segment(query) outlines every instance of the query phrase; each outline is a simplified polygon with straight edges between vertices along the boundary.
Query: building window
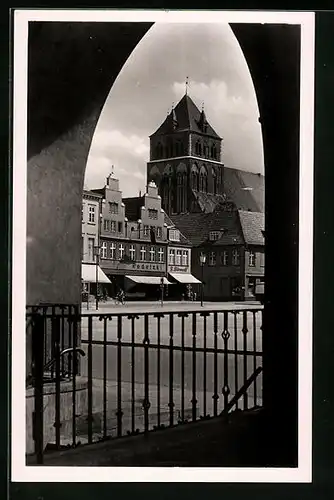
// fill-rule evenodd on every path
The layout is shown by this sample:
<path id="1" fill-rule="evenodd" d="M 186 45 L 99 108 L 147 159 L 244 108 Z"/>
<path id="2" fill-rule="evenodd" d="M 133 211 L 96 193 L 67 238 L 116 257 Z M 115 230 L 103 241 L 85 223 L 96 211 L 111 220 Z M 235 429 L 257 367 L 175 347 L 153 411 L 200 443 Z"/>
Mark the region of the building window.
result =
<path id="1" fill-rule="evenodd" d="M 135 257 L 135 247 L 134 245 L 130 245 L 129 251 L 130 259 L 130 260 L 134 261 L 136 260 Z"/>
<path id="2" fill-rule="evenodd" d="M 169 252 L 169 263 L 170 265 L 174 265 L 175 263 L 175 251 L 174 249 L 170 249 Z"/>
<path id="3" fill-rule="evenodd" d="M 121 233 L 122 233 L 123 229 L 123 225 L 122 222 L 118 222 L 118 232 Z"/>
<path id="4" fill-rule="evenodd" d="M 209 255 L 209 265 L 211 266 L 215 266 L 216 264 L 216 252 L 210 252 Z"/>
<path id="5" fill-rule="evenodd" d="M 148 237 L 150 234 L 150 227 L 147 225 L 145 225 L 144 228 L 144 237 Z"/>
<path id="6" fill-rule="evenodd" d="M 118 203 L 114 202 L 109 202 L 109 212 L 113 214 L 118 214 Z"/>
<path id="7" fill-rule="evenodd" d="M 84 210 L 83 206 L 81 211 L 82 219 L 82 223 L 84 220 Z"/>
<path id="8" fill-rule="evenodd" d="M 175 229 L 170 229 L 169 232 L 169 240 L 172 241 L 180 241 L 180 234 L 179 230 Z"/>
<path id="9" fill-rule="evenodd" d="M 155 249 L 154 247 L 150 247 L 149 254 L 151 263 L 152 262 L 156 261 L 155 260 Z"/>
<path id="10" fill-rule="evenodd" d="M 158 251 L 158 260 L 161 264 L 164 260 L 164 253 L 163 248 L 160 247 Z"/>
<path id="11" fill-rule="evenodd" d="M 88 238 L 88 260 L 92 261 L 93 259 L 93 252 L 95 239 L 93 238 Z"/>
<path id="12" fill-rule="evenodd" d="M 91 206 L 90 204 L 89 209 L 88 218 L 88 222 L 93 223 L 95 222 L 95 206 Z"/>
<path id="13" fill-rule="evenodd" d="M 186 250 L 185 249 L 182 253 L 182 265 L 184 266 L 188 266 L 188 251 Z"/>
<path id="14" fill-rule="evenodd" d="M 116 232 L 116 221 L 110 221 L 110 228 L 111 232 Z"/>
<path id="15" fill-rule="evenodd" d="M 236 266 L 240 264 L 240 253 L 238 249 L 234 249 L 232 252 L 232 265 Z"/>
<path id="16" fill-rule="evenodd" d="M 265 266 L 265 255 L 262 251 L 260 254 L 260 266 L 263 267 Z"/>
<path id="17" fill-rule="evenodd" d="M 251 251 L 249 253 L 249 267 L 255 267 L 256 263 L 256 259 L 255 252 Z"/>
<path id="18" fill-rule="evenodd" d="M 157 238 L 162 238 L 162 229 L 161 227 L 157 227 L 156 230 L 156 234 Z"/>
<path id="19" fill-rule="evenodd" d="M 211 241 L 216 241 L 220 238 L 221 234 L 221 232 L 219 231 L 211 231 L 209 235 L 210 242 Z"/>
<path id="20" fill-rule="evenodd" d="M 145 261 L 146 259 L 146 248 L 145 246 L 141 246 L 140 253 L 140 259 L 141 261 Z"/>
<path id="21" fill-rule="evenodd" d="M 181 265 L 182 252 L 181 250 L 177 250 L 176 253 L 176 265 Z"/>
<path id="22" fill-rule="evenodd" d="M 116 247 L 115 243 L 111 243 L 110 248 L 110 257 L 111 259 L 115 259 L 116 257 Z"/>
<path id="23" fill-rule="evenodd" d="M 107 244 L 106 242 L 102 242 L 101 249 L 101 258 L 107 258 Z"/>
<path id="24" fill-rule="evenodd" d="M 158 210 L 154 209 L 148 209 L 148 217 L 151 219 L 157 219 L 158 217 Z"/>
<path id="25" fill-rule="evenodd" d="M 110 220 L 105 219 L 104 222 L 104 231 L 110 231 Z"/>
<path id="26" fill-rule="evenodd" d="M 221 262 L 223 266 L 228 266 L 228 252 L 226 249 L 221 255 Z"/>
<path id="27" fill-rule="evenodd" d="M 125 248 L 123 244 L 120 244 L 119 247 L 119 256 L 121 260 L 124 258 L 125 250 Z"/>

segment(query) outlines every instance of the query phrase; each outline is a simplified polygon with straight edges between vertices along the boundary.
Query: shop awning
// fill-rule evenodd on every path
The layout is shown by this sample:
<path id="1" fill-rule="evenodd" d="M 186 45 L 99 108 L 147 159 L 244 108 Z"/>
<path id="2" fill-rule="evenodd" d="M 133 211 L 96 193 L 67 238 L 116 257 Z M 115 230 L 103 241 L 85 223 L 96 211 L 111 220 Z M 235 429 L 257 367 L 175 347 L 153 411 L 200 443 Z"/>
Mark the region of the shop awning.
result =
<path id="1" fill-rule="evenodd" d="M 81 274 L 83 282 L 96 283 L 96 265 L 94 264 L 82 264 L 82 274 Z M 99 284 L 100 283 L 110 283 L 109 279 L 99 266 L 98 267 L 98 275 L 97 275 Z"/>
<path id="2" fill-rule="evenodd" d="M 145 284 L 149 284 L 160 285 L 161 283 L 161 277 L 155 276 L 128 276 L 127 274 L 126 278 L 136 283 Z M 167 285 L 171 284 L 164 276 L 163 280 L 163 284 Z"/>
<path id="3" fill-rule="evenodd" d="M 201 281 L 200 281 L 192 275 L 191 274 L 183 273 L 169 273 L 171 277 L 180 283 L 189 284 L 201 283 Z"/>

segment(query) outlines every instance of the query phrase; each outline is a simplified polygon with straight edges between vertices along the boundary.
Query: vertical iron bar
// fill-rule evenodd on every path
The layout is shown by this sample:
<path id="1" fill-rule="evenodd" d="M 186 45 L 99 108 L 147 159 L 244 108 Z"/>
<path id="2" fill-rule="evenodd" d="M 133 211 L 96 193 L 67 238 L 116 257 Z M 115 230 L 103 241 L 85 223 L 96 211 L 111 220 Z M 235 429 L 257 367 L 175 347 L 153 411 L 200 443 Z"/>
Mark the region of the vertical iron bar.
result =
<path id="1" fill-rule="evenodd" d="M 192 336 L 193 340 L 192 351 L 192 403 L 192 421 L 196 421 L 197 414 L 197 410 L 196 387 L 196 336 L 197 326 L 196 319 L 197 321 L 196 313 L 193 313 L 192 318 Z"/>
<path id="2" fill-rule="evenodd" d="M 71 319 L 72 311 L 72 306 L 70 305 L 68 309 L 68 322 L 67 320 L 68 328 L 68 336 L 67 334 L 68 340 L 68 347 L 73 347 L 72 339 L 73 335 L 72 330 L 72 323 L 70 317 Z M 70 378 L 72 375 L 72 354 L 71 351 L 68 355 L 68 372 Z"/>
<path id="3" fill-rule="evenodd" d="M 135 345 L 134 347 L 135 339 L 135 315 L 131 316 L 131 430 L 133 434 L 135 431 Z"/>
<path id="4" fill-rule="evenodd" d="M 49 334 L 51 341 L 51 350 L 50 355 L 51 353 L 51 359 L 55 359 L 55 341 L 53 327 L 53 319 L 56 317 L 55 306 L 51 306 L 51 320 L 49 320 L 49 323 L 51 327 L 50 330 L 50 334 Z M 55 372 L 54 374 L 55 366 L 51 364 L 50 371 L 51 380 L 55 379 L 54 378 Z"/>
<path id="5" fill-rule="evenodd" d="M 55 436 L 56 448 L 59 449 L 60 447 L 60 429 L 61 425 L 60 418 L 60 380 L 61 376 L 60 369 L 60 318 L 55 316 L 52 320 L 54 344 L 55 366 L 55 420 L 54 424 L 55 430 Z"/>
<path id="6" fill-rule="evenodd" d="M 253 371 L 254 373 L 257 367 L 257 358 L 256 353 L 257 349 L 256 330 L 257 326 L 256 325 L 256 311 L 253 311 L 253 348 L 254 352 L 253 361 Z M 254 399 L 254 406 L 257 406 L 257 376 L 254 381 L 254 391 L 253 395 Z"/>
<path id="7" fill-rule="evenodd" d="M 92 385 L 92 353 L 93 321 L 93 317 L 89 315 L 88 320 L 88 345 L 87 354 L 88 358 L 87 360 L 88 382 L 88 407 L 87 411 L 88 417 L 87 416 L 88 424 L 88 443 L 91 444 L 92 442 L 92 432 L 93 410 Z"/>
<path id="8" fill-rule="evenodd" d="M 237 315 L 237 311 L 234 311 L 234 340 L 235 360 L 234 370 L 235 378 L 235 393 L 236 395 L 239 389 L 238 382 L 238 334 Z M 239 407 L 239 402 L 237 399 L 235 405 L 237 411 Z"/>
<path id="9" fill-rule="evenodd" d="M 203 363 L 203 415 L 205 419 L 207 415 L 206 401 L 207 397 L 206 395 L 207 367 L 207 350 L 206 352 L 207 346 L 207 316 L 204 312 L 203 317 L 203 358 L 204 356 Z"/>
<path id="10" fill-rule="evenodd" d="M 51 346 L 49 337 L 47 333 L 47 325 L 46 308 L 42 307 L 43 320 L 44 336 L 44 346 L 43 350 L 44 352 L 44 356 L 43 365 L 45 365 L 51 358 Z"/>
<path id="11" fill-rule="evenodd" d="M 183 423 L 185 419 L 184 410 L 185 412 L 185 400 L 184 402 L 185 394 L 185 353 L 184 349 L 185 347 L 184 328 L 184 324 L 185 316 L 183 313 L 181 316 L 181 422 Z"/>
<path id="12" fill-rule="evenodd" d="M 217 416 L 218 412 L 218 397 L 219 399 L 218 390 L 218 351 L 217 353 L 218 345 L 218 341 L 217 337 L 218 331 L 218 315 L 216 311 L 214 314 L 214 385 L 213 404 L 214 408 L 213 409 L 214 416 Z"/>
<path id="13" fill-rule="evenodd" d="M 74 313 L 72 317 L 73 325 L 72 332 L 73 336 L 72 343 L 74 349 L 72 359 L 72 443 L 74 448 L 76 445 L 76 387 L 77 365 L 78 361 L 77 358 L 77 354 L 76 350 L 77 344 L 77 326 L 78 316 Z"/>
<path id="14" fill-rule="evenodd" d="M 38 313 L 33 316 L 32 331 L 32 351 L 33 369 L 34 391 L 34 401 L 33 424 L 33 435 L 37 464 L 43 464 L 44 439 L 43 414 L 43 366 L 45 335 L 45 318 Z"/>
<path id="15" fill-rule="evenodd" d="M 149 322 L 148 324 L 149 318 L 148 314 L 145 314 L 144 317 L 144 372 L 144 400 L 143 404 L 144 414 L 144 432 L 147 432 L 149 429 L 149 409 L 150 405 L 149 398 Z"/>
<path id="16" fill-rule="evenodd" d="M 122 436 L 122 418 L 123 414 L 122 409 L 122 317 L 120 314 L 117 319 L 117 336 L 118 340 L 117 349 L 117 413 L 116 411 L 117 419 L 117 435 L 118 437 Z"/>
<path id="17" fill-rule="evenodd" d="M 161 334 L 161 315 L 157 315 L 157 346 L 158 344 L 157 353 L 157 422 L 158 428 L 159 428 L 161 424 L 161 420 L 160 413 L 161 412 L 160 403 L 161 399 L 160 394 L 160 372 L 161 354 L 160 350 Z"/>
<path id="18" fill-rule="evenodd" d="M 173 368 L 174 348 L 173 344 L 174 324 L 174 318 L 173 313 L 170 313 L 169 318 L 169 335 L 170 339 L 169 348 L 170 346 L 169 353 L 169 405 L 168 403 L 169 409 L 169 423 L 172 427 L 174 423 L 174 413 L 173 390 Z"/>
<path id="19" fill-rule="evenodd" d="M 107 434 L 107 319 L 105 316 L 103 319 L 103 437 L 106 438 Z"/>
<path id="20" fill-rule="evenodd" d="M 243 311 L 243 326 L 242 330 L 243 334 L 243 382 L 244 386 L 247 382 L 247 370 L 248 366 L 247 359 L 247 335 L 248 331 L 247 324 L 247 311 Z M 246 391 L 244 395 L 244 410 L 249 408 L 248 407 L 248 392 Z"/>
<path id="21" fill-rule="evenodd" d="M 225 410 L 228 404 L 228 399 L 230 391 L 229 387 L 228 374 L 228 342 L 230 334 L 229 335 L 228 326 L 228 311 L 224 311 L 224 327 L 222 335 L 224 343 L 224 384 L 223 388 L 224 406 L 224 410 Z"/>
<path id="22" fill-rule="evenodd" d="M 65 350 L 65 339 L 64 341 L 65 334 L 65 330 L 64 323 L 65 319 L 64 314 L 65 309 L 66 308 L 62 307 L 61 312 L 61 341 L 60 348 L 61 352 L 64 348 Z M 62 356 L 61 363 L 61 374 L 63 378 L 65 374 L 65 372 L 64 367 L 65 369 L 65 363 L 64 356 Z"/>

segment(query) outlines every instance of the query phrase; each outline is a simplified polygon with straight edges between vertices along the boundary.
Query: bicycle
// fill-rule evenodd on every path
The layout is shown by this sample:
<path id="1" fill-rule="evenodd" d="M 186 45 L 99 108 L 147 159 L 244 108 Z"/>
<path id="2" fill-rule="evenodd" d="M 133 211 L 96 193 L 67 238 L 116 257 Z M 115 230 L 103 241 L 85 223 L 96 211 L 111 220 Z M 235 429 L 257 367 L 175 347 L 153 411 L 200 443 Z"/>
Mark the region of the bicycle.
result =
<path id="1" fill-rule="evenodd" d="M 119 295 L 118 293 L 114 298 L 115 305 L 120 305 L 118 304 L 125 305 L 125 299 L 124 297 Z"/>

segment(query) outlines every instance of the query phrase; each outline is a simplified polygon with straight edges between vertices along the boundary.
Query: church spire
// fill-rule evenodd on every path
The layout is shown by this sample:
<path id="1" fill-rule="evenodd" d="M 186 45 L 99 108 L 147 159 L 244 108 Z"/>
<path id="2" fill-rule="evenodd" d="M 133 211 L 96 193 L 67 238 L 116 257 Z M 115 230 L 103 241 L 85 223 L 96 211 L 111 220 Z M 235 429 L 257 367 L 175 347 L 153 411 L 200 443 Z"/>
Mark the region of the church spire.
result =
<path id="1" fill-rule="evenodd" d="M 185 85 L 185 95 L 188 95 L 189 82 L 189 78 L 187 75 Z"/>

